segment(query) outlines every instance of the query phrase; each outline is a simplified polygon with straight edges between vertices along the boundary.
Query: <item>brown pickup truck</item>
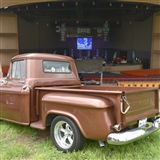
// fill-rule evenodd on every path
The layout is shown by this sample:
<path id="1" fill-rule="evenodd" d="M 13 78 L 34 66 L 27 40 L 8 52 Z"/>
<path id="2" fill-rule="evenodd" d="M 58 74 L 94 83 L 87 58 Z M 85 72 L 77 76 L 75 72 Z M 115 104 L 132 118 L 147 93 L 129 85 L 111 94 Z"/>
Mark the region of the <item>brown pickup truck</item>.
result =
<path id="1" fill-rule="evenodd" d="M 106 140 L 109 144 L 120 145 L 129 143 L 146 136 L 160 129 L 160 118 L 158 102 L 158 88 L 127 87 L 82 85 L 78 75 L 74 61 L 72 58 L 65 56 L 50 54 L 31 53 L 18 55 L 11 59 L 10 68 L 7 77 L 0 80 L 0 119 L 23 125 L 28 125 L 34 128 L 45 130 L 47 126 L 50 126 L 50 132 L 53 143 L 58 149 L 64 152 L 70 151 L 70 152 L 79 150 L 83 148 L 86 139 L 99 140 L 100 146 L 104 146 Z"/>

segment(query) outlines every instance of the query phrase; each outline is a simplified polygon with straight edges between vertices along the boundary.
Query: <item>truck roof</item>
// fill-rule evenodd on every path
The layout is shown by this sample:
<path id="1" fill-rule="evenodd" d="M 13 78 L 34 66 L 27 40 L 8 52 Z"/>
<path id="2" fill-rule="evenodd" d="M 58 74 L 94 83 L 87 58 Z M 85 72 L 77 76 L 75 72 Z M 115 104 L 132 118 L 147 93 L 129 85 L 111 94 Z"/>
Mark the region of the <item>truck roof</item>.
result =
<path id="1" fill-rule="evenodd" d="M 56 54 L 46 53 L 26 53 L 24 54 L 20 54 L 13 57 L 12 60 L 15 59 L 23 59 L 21 58 L 28 59 L 45 59 L 46 58 L 47 59 L 58 60 L 65 61 L 63 60 L 67 61 L 65 60 L 72 61 L 74 60 L 70 57 Z"/>

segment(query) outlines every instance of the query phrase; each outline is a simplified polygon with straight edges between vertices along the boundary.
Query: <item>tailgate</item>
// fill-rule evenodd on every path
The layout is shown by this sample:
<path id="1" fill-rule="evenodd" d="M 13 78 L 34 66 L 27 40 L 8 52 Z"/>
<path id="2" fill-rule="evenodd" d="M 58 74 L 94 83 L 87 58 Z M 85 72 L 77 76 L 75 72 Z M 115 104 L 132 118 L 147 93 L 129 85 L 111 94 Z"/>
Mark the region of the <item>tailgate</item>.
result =
<path id="1" fill-rule="evenodd" d="M 152 90 L 146 90 L 138 92 L 130 93 L 126 93 L 124 97 L 122 97 L 123 101 L 121 104 L 121 114 L 123 125 L 125 127 L 130 125 L 137 124 L 138 120 L 142 118 L 149 118 L 154 117 L 159 114 L 158 97 L 158 89 L 154 89 Z M 128 108 L 128 112 L 127 110 Z M 125 112 L 126 110 L 126 114 Z"/>

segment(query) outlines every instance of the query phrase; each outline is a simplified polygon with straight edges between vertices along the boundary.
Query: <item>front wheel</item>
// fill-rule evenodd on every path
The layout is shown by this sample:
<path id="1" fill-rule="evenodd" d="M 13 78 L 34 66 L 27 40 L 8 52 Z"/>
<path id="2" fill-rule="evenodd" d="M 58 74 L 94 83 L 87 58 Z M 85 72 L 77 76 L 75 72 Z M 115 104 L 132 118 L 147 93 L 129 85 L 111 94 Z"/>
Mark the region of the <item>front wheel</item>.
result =
<path id="1" fill-rule="evenodd" d="M 58 116 L 52 121 L 50 131 L 52 140 L 56 148 L 61 151 L 66 152 L 70 152 L 80 150 L 82 149 L 85 143 L 85 139 L 81 133 L 79 129 L 75 123 L 74 121 L 67 117 L 62 116 Z"/>

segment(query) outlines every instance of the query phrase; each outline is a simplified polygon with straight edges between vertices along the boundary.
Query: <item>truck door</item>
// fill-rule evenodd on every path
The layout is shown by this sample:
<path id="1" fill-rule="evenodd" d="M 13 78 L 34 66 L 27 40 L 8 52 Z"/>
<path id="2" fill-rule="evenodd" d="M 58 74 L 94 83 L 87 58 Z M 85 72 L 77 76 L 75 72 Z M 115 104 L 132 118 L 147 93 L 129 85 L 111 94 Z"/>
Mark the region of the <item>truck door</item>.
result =
<path id="1" fill-rule="evenodd" d="M 7 120 L 19 123 L 23 123 L 24 125 L 28 123 L 29 123 L 29 103 L 30 99 L 29 96 L 30 92 L 28 88 L 26 90 L 25 85 L 26 72 L 25 65 L 25 60 L 19 60 L 12 62 L 11 67 L 9 71 L 9 74 L 5 80 L 2 84 L 0 88 L 1 89 L 0 93 L 1 97 L 0 102 L 0 108 L 1 106 L 0 114 L 1 118 Z"/>

